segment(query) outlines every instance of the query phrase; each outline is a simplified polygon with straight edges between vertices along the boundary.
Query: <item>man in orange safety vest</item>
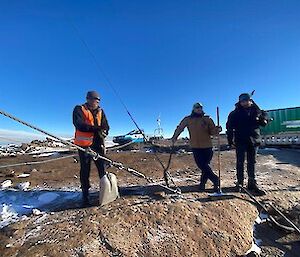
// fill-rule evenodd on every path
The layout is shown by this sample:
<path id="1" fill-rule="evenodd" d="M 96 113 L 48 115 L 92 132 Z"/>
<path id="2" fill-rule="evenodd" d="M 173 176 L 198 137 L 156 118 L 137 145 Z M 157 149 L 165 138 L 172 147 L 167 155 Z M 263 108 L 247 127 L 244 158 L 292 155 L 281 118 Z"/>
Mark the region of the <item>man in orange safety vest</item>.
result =
<path id="1" fill-rule="evenodd" d="M 87 102 L 81 105 L 77 105 L 74 109 L 73 114 L 73 123 L 76 129 L 74 143 L 79 146 L 85 148 L 89 147 L 101 155 L 103 155 L 105 150 L 104 141 L 107 135 L 109 130 L 109 126 L 104 111 L 99 107 L 100 99 L 100 95 L 95 91 L 88 91 L 86 98 Z M 79 150 L 80 166 L 80 179 L 82 191 L 82 202 L 83 206 L 90 206 L 89 197 L 89 191 L 90 185 L 89 180 L 91 164 L 92 157 L 85 152 Z M 100 179 L 105 175 L 105 171 L 104 162 L 101 158 L 95 161 L 98 172 Z"/>

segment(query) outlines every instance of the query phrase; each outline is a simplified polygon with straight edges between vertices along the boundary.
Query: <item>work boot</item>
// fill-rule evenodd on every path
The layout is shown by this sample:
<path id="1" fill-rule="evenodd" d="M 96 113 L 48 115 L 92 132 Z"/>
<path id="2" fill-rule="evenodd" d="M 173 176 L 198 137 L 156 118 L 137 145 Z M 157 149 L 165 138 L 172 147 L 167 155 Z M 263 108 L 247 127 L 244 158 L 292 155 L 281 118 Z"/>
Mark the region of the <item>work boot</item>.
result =
<path id="1" fill-rule="evenodd" d="M 243 182 L 237 182 L 235 187 L 235 191 L 239 193 L 241 193 L 242 192 Z"/>
<path id="2" fill-rule="evenodd" d="M 248 183 L 248 187 L 247 185 L 248 190 L 254 193 L 255 195 L 260 196 L 266 195 L 266 192 L 259 188 L 256 183 L 255 180 L 249 180 Z"/>
<path id="3" fill-rule="evenodd" d="M 88 198 L 89 197 L 83 197 L 82 200 L 82 207 L 85 207 L 83 208 L 91 206 L 91 204 Z"/>
<path id="4" fill-rule="evenodd" d="M 91 206 L 90 202 L 89 201 L 89 196 L 88 191 L 83 191 L 82 196 L 82 207 L 87 207 Z"/>
<path id="5" fill-rule="evenodd" d="M 217 184 L 215 184 L 213 188 L 213 192 L 216 193 L 220 193 L 219 185 Z"/>
<path id="6" fill-rule="evenodd" d="M 199 192 L 205 192 L 205 184 L 201 183 L 200 182 L 199 188 Z"/>

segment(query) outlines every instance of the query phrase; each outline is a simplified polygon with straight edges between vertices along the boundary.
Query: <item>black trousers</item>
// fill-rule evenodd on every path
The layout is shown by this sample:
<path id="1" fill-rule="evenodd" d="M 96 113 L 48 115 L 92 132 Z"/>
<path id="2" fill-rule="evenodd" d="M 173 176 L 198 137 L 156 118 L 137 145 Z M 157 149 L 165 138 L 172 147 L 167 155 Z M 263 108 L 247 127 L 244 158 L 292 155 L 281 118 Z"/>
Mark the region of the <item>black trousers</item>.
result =
<path id="1" fill-rule="evenodd" d="M 244 178 L 244 170 L 245 156 L 247 156 L 247 170 L 249 181 L 255 183 L 255 166 L 258 147 L 253 145 L 251 142 L 247 142 L 249 143 L 237 143 L 236 146 L 236 164 L 237 176 L 237 180 L 239 184 L 243 184 Z"/>
<path id="2" fill-rule="evenodd" d="M 213 155 L 213 153 L 212 148 L 194 148 L 192 149 L 195 161 L 198 167 L 202 172 L 200 180 L 200 185 L 204 186 L 208 180 L 208 179 L 212 181 L 214 185 L 214 186 L 218 186 L 218 180 L 219 182 L 218 176 L 214 174 L 210 166 L 210 163 L 212 159 Z"/>
<path id="3" fill-rule="evenodd" d="M 80 179 L 83 196 L 87 196 L 88 195 L 88 191 L 90 187 L 89 179 L 90 175 L 91 163 L 92 157 L 86 153 L 80 150 L 79 149 L 80 167 Z M 105 170 L 104 161 L 101 159 L 97 159 L 99 160 L 94 161 L 98 171 L 99 176 L 100 180 L 105 174 Z"/>

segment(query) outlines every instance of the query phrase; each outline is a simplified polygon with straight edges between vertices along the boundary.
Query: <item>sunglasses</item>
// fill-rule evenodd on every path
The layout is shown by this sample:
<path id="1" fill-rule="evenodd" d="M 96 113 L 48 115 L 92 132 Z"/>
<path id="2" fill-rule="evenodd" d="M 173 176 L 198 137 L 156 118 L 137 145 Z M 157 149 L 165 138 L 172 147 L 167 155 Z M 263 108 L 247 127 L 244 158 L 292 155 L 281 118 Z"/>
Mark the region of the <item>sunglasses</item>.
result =
<path id="1" fill-rule="evenodd" d="M 91 100 L 95 100 L 100 101 L 100 98 L 94 97 L 88 98 Z"/>

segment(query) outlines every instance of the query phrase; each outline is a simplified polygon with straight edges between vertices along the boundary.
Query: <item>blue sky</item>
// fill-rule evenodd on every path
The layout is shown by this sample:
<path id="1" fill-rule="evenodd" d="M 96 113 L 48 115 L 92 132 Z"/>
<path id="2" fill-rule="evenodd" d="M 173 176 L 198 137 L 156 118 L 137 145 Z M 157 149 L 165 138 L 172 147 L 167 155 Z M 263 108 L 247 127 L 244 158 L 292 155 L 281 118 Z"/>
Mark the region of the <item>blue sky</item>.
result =
<path id="1" fill-rule="evenodd" d="M 73 29 L 67 17 L 71 19 L 85 40 L 138 123 L 148 133 L 152 133 L 156 126 L 156 118 L 160 115 L 166 135 L 170 136 L 178 123 L 184 116 L 189 114 L 193 103 L 199 101 L 204 104 L 206 112 L 215 118 L 216 105 L 220 106 L 221 114 L 221 121 L 223 125 L 239 94 L 256 90 L 255 100 L 265 109 L 269 109 L 299 106 L 300 78 L 300 1 L 232 1 L 228 0 L 220 1 L 144 1 L 140 0 L 122 1 L 45 1 L 0 1 L 0 109 L 4 110 L 59 135 L 68 135 L 73 134 L 71 114 L 74 106 L 84 102 L 86 91 L 93 89 L 101 92 L 103 106 L 110 122 L 112 135 L 129 132 L 134 126 L 124 109 L 99 71 Z M 0 117 L 0 129 L 9 130 L 29 130 L 4 117 Z"/>

